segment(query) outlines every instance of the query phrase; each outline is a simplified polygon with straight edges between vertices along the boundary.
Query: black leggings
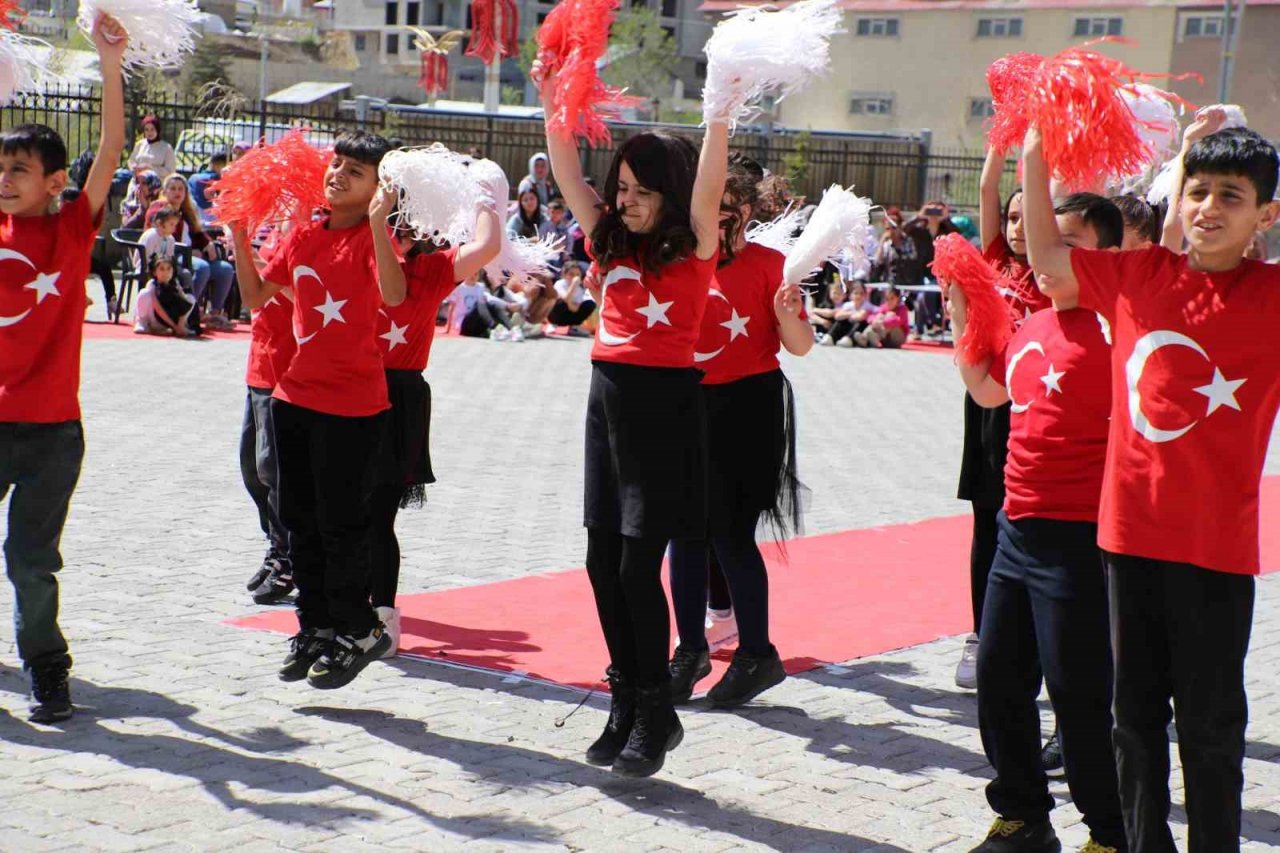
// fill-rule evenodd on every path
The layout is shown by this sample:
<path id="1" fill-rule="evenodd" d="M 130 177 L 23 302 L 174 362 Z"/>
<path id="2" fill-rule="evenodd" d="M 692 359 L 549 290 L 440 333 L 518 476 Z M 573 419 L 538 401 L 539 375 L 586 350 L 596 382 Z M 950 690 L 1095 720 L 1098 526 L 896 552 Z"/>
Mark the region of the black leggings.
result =
<path id="1" fill-rule="evenodd" d="M 732 608 L 732 599 L 727 580 L 714 548 L 708 548 L 708 576 L 707 580 L 708 596 L 708 607 L 715 610 L 724 611 Z"/>
<path id="2" fill-rule="evenodd" d="M 739 648 L 748 654 L 762 656 L 772 651 L 768 627 L 768 580 L 766 567 L 754 536 L 755 524 L 727 534 L 714 534 L 707 540 L 680 540 L 672 543 L 670 565 L 672 590 L 681 644 L 694 649 L 706 648 L 705 631 L 705 611 L 708 604 L 708 556 L 713 553 L 722 568 L 730 590 L 739 633 Z"/>
<path id="3" fill-rule="evenodd" d="M 1000 506 L 987 506 L 974 502 L 972 506 L 973 512 L 973 519 L 970 561 L 971 601 L 973 612 L 973 633 L 980 636 L 983 609 L 989 574 L 996 554 L 998 530 L 997 517 L 1000 511 Z"/>
<path id="4" fill-rule="evenodd" d="M 669 682 L 668 661 L 670 626 L 668 606 L 660 575 L 662 561 L 667 542 L 666 538 L 635 538 L 597 528 L 589 528 L 586 563 L 601 626 L 609 652 L 612 666 L 644 687 L 661 686 Z"/>
<path id="5" fill-rule="evenodd" d="M 565 301 L 559 300 L 552 308 L 547 318 L 550 323 L 557 326 L 565 326 L 572 327 L 577 326 L 589 319 L 594 312 L 596 307 L 594 301 L 586 300 L 580 303 L 577 309 L 570 309 Z"/>
<path id="6" fill-rule="evenodd" d="M 833 343 L 838 341 L 843 338 L 863 330 L 869 325 L 865 320 L 857 321 L 846 319 L 841 319 L 833 322 L 828 333 L 831 338 Z"/>
<path id="7" fill-rule="evenodd" d="M 373 607 L 395 607 L 401 558 L 400 548 L 395 531 L 395 522 L 404 490 L 401 486 L 383 484 L 375 489 L 370 501 L 372 523 L 371 534 L 370 598 Z"/>

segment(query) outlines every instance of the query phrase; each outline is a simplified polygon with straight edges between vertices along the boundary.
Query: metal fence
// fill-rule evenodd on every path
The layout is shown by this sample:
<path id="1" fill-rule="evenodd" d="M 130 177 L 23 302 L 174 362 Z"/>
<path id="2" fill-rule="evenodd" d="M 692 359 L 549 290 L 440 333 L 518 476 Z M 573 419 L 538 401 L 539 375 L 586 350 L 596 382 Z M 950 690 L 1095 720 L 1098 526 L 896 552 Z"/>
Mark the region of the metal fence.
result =
<path id="1" fill-rule="evenodd" d="M 137 138 L 143 115 L 158 116 L 164 137 L 176 146 L 180 170 L 196 170 L 214 151 L 225 150 L 236 140 L 276 139 L 289 127 L 307 125 L 322 139 L 347 129 L 363 129 L 398 138 L 408 146 L 438 142 L 461 152 L 475 147 L 501 165 L 514 182 L 526 173 L 528 156 L 545 148 L 542 119 L 392 107 L 370 99 L 303 105 L 249 103 L 233 110 L 224 102 L 130 96 L 126 108 L 129 138 Z M 808 132 L 772 127 L 744 126 L 731 138 L 731 147 L 750 155 L 774 172 L 786 173 L 789 166 L 800 166 L 805 175 L 794 189 L 816 201 L 824 188 L 834 183 L 849 186 L 881 205 L 914 209 L 928 199 L 944 199 L 960 210 L 976 209 L 978 179 L 983 164 L 982 152 L 933 150 L 928 132 L 892 134 Z M 101 98 L 97 88 L 75 87 L 21 95 L 0 110 L 0 128 L 34 121 L 51 126 L 66 140 L 71 157 L 97 144 Z M 699 128 L 687 126 L 620 123 L 612 125 L 614 146 L 636 133 L 659 127 L 673 132 L 700 135 Z M 612 148 L 583 149 L 584 171 L 602 181 L 612 154 Z M 1015 180 L 1011 166 L 1006 182 L 1011 188 Z"/>

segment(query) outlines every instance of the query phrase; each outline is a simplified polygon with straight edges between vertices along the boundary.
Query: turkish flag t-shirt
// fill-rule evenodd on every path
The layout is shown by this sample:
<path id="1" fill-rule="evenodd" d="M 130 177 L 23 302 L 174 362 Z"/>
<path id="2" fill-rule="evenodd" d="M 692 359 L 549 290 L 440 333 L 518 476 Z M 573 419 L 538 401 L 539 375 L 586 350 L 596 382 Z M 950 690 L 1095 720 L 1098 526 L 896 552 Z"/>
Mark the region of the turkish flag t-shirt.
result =
<path id="1" fill-rule="evenodd" d="M 1008 389 L 1011 404 L 1010 429 L 1005 470 L 1005 513 L 1011 519 L 1030 517 L 1069 521 L 1097 522 L 1106 453 L 1110 410 L 1110 352 L 1098 313 L 1077 308 L 1065 311 L 1046 310 L 1033 313 L 1014 335 L 1005 351 L 994 357 L 989 374 Z"/>
<path id="2" fill-rule="evenodd" d="M 984 258 L 1012 280 L 1014 286 L 1003 294 L 1013 309 L 1020 325 L 1032 314 L 1053 305 L 1051 300 L 1040 291 L 1036 283 L 1034 274 L 1025 258 L 1021 258 L 1014 254 L 1005 237 L 1001 233 L 986 248 L 983 253 Z"/>
<path id="3" fill-rule="evenodd" d="M 90 268 L 90 256 L 102 217 L 92 218 L 88 199 L 83 193 L 51 215 L 20 218 L 0 213 L 0 422 L 55 423 L 80 419 L 81 413 L 78 398 L 82 336 L 86 298 L 85 282 Z"/>
<path id="4" fill-rule="evenodd" d="M 1110 323 L 1112 340 L 1112 413 L 1099 523 L 1099 545 L 1107 551 L 1152 559 L 1187 563 L 1222 572 L 1253 575 L 1259 572 L 1259 485 L 1271 429 L 1280 405 L 1280 351 L 1276 344 L 1276 329 L 1280 327 L 1280 268 L 1247 259 L 1229 272 L 1207 273 L 1189 269 L 1187 257 L 1158 247 L 1121 253 L 1074 249 L 1071 256 L 1081 307 L 1099 311 Z"/>
<path id="5" fill-rule="evenodd" d="M 375 331 L 381 302 L 372 234 L 367 220 L 346 229 L 329 229 L 327 218 L 300 225 L 286 235 L 260 275 L 266 281 L 293 289 L 292 321 L 297 350 L 274 390 L 274 397 L 301 407 L 328 414 L 349 417 L 371 416 L 389 408 L 384 370 Z"/>
<path id="6" fill-rule="evenodd" d="M 436 326 L 436 316 L 440 305 L 455 287 L 454 265 L 457 249 L 452 249 L 417 255 L 403 262 L 407 291 L 406 299 L 397 306 L 382 306 L 378 319 L 378 345 L 386 369 L 422 371 L 426 368 Z"/>
<path id="7" fill-rule="evenodd" d="M 601 308 L 591 359 L 654 367 L 686 368 L 694 365 L 694 354 L 710 289 L 715 275 L 717 256 L 704 260 L 692 255 L 685 259 L 664 265 L 658 272 L 645 272 L 637 259 L 623 260 L 601 269 Z"/>
<path id="8" fill-rule="evenodd" d="M 249 387 L 265 390 L 274 390 L 289 365 L 297 347 L 292 328 L 292 304 L 284 294 L 276 294 L 260 309 L 252 314 L 250 347 L 246 373 L 246 383 Z"/>

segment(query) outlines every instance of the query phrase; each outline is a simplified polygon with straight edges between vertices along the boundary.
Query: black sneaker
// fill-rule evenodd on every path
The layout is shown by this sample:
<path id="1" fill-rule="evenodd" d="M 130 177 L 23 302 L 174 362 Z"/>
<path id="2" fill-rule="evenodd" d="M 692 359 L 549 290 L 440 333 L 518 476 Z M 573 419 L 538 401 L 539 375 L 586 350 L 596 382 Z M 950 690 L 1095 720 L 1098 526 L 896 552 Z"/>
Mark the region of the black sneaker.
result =
<path id="1" fill-rule="evenodd" d="M 627 742 L 636 716 L 636 693 L 634 681 L 611 666 L 606 673 L 606 680 L 610 683 L 611 703 L 609 718 L 603 732 L 586 752 L 587 763 L 598 766 L 611 766 Z"/>
<path id="2" fill-rule="evenodd" d="M 730 708 L 742 705 L 785 680 L 786 674 L 776 649 L 772 648 L 768 655 L 754 656 L 739 650 L 735 653 L 729 668 L 723 677 L 708 693 L 708 698 L 715 708 Z"/>
<path id="3" fill-rule="evenodd" d="M 279 671 L 280 680 L 288 682 L 300 681 L 307 677 L 308 671 L 324 652 L 333 639 L 333 629 L 303 629 L 290 639 L 290 650 Z"/>
<path id="4" fill-rule="evenodd" d="M 659 771 L 664 763 L 666 753 L 680 744 L 683 738 L 683 729 L 672 704 L 668 687 L 663 685 L 658 687 L 637 688 L 637 703 L 635 719 L 627 743 L 612 765 L 613 771 L 627 777 L 648 777 Z"/>
<path id="5" fill-rule="evenodd" d="M 1042 749 L 1041 757 L 1042 767 L 1047 777 L 1054 778 L 1065 778 L 1065 770 L 1057 728 L 1055 725 L 1055 730 Z"/>
<path id="6" fill-rule="evenodd" d="M 290 568 L 286 565 L 278 563 L 276 568 L 272 569 L 268 575 L 252 593 L 254 604 L 268 604 L 277 603 L 288 597 L 295 590 Z"/>
<path id="7" fill-rule="evenodd" d="M 266 558 L 263 563 L 251 577 L 246 586 L 247 591 L 254 592 L 266 579 L 275 567 L 273 559 Z"/>
<path id="8" fill-rule="evenodd" d="M 32 692 L 32 703 L 28 719 L 32 722 L 46 724 L 66 720 L 73 716 L 73 706 L 71 701 L 68 680 L 69 667 L 62 663 L 55 663 L 31 668 Z"/>
<path id="9" fill-rule="evenodd" d="M 969 853 L 1060 853 L 1062 847 L 1048 818 L 1033 822 L 997 818 L 989 831 L 985 841 L 972 849 Z"/>
<path id="10" fill-rule="evenodd" d="M 671 699 L 674 704 L 682 704 L 688 702 L 692 695 L 695 683 L 710 674 L 712 670 L 707 649 L 695 650 L 680 644 L 676 649 L 669 666 L 671 678 Z"/>
<path id="11" fill-rule="evenodd" d="M 307 672 L 307 682 L 316 689 L 336 689 L 350 683 L 368 664 L 381 658 L 390 646 L 391 638 L 380 623 L 367 636 L 358 639 L 346 634 L 337 635 Z"/>

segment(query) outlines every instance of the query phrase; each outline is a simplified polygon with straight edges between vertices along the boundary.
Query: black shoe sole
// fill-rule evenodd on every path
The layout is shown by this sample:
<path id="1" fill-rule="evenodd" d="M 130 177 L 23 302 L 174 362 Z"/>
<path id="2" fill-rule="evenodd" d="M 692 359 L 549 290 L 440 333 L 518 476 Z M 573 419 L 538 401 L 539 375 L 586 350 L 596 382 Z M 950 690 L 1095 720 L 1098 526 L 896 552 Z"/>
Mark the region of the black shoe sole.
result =
<path id="1" fill-rule="evenodd" d="M 320 656 L 315 657 L 305 661 L 305 666 L 302 665 L 304 661 L 300 659 L 286 665 L 279 670 L 278 675 L 279 680 L 290 683 L 305 680 L 311 667 Z"/>
<path id="2" fill-rule="evenodd" d="M 308 673 L 307 682 L 314 688 L 324 690 L 337 689 L 347 685 L 357 677 L 362 670 L 372 663 L 380 659 L 390 645 L 390 635 L 384 632 L 382 636 L 375 645 L 355 659 L 347 669 L 339 671 L 331 671 L 323 676 L 312 678 Z"/>
<path id="3" fill-rule="evenodd" d="M 293 585 L 281 591 L 274 591 L 268 594 L 253 594 L 252 599 L 255 604 L 263 605 L 281 603 L 288 599 L 294 590 Z"/>
<path id="4" fill-rule="evenodd" d="M 74 714 L 74 709 L 71 705 L 64 708 L 50 708 L 42 706 L 31 711 L 28 718 L 29 722 L 41 724 L 47 724 L 64 721 L 70 719 Z"/>
<path id="5" fill-rule="evenodd" d="M 705 678 L 711 674 L 712 668 L 709 661 L 704 668 L 700 668 L 691 682 L 688 690 L 680 693 L 671 692 L 671 700 L 674 705 L 680 705 L 688 703 L 691 699 L 696 683 Z"/>
<path id="6" fill-rule="evenodd" d="M 589 749 L 586 754 L 585 759 L 589 765 L 607 767 L 613 765 L 621 751 L 621 748 L 609 755 L 602 752 L 593 754 Z"/>
<path id="7" fill-rule="evenodd" d="M 716 709 L 729 709 L 739 707 L 746 704 L 768 690 L 784 682 L 787 676 L 783 671 L 778 678 L 755 688 L 747 694 L 736 697 L 728 697 L 717 699 L 712 697 L 708 694 L 712 707 Z"/>
<path id="8" fill-rule="evenodd" d="M 247 591 L 252 592 L 265 581 L 270 573 L 270 569 L 263 567 L 256 572 L 246 586 Z"/>
<path id="9" fill-rule="evenodd" d="M 664 749 L 654 761 L 647 761 L 627 762 L 619 755 L 612 766 L 613 773 L 629 778 L 647 778 L 657 773 L 663 768 L 666 755 L 680 745 L 684 736 L 684 731 L 682 725 L 672 733 Z"/>

